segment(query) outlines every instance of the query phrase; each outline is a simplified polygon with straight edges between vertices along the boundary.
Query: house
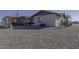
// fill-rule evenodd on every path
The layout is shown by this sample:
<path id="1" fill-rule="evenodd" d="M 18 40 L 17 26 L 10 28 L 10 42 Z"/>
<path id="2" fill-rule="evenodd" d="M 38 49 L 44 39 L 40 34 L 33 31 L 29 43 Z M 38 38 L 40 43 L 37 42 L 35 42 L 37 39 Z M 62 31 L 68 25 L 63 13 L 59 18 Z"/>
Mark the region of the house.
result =
<path id="1" fill-rule="evenodd" d="M 66 15 L 62 13 L 57 13 L 51 12 L 44 10 L 42 10 L 36 13 L 30 17 L 26 16 L 20 16 L 18 12 L 15 16 L 6 16 L 2 18 L 2 20 L 4 27 L 17 26 L 22 26 L 20 25 L 25 26 L 23 25 L 28 26 L 26 25 L 33 26 L 50 26 L 54 27 L 58 26 L 56 27 L 63 25 L 64 25 L 70 22 L 68 20 L 68 16 L 66 16 Z"/>
<path id="2" fill-rule="evenodd" d="M 65 15 L 61 13 L 61 14 L 47 11 L 43 10 L 40 11 L 31 16 L 32 20 L 33 24 L 34 22 L 33 26 L 39 26 L 43 25 L 47 26 L 51 26 L 55 27 L 56 26 L 60 26 L 61 24 L 61 19 L 62 21 L 66 20 Z"/>
<path id="3" fill-rule="evenodd" d="M 2 22 L 4 27 L 10 27 L 10 25 L 13 21 L 13 17 L 11 16 L 6 16 L 2 18 Z"/>
<path id="4" fill-rule="evenodd" d="M 21 25 L 19 26 L 24 25 L 28 25 L 26 24 L 30 22 L 29 18 L 30 19 L 28 16 L 6 16 L 2 18 L 2 22 L 4 27 L 10 27 L 11 25 L 14 26 L 18 26 Z"/>

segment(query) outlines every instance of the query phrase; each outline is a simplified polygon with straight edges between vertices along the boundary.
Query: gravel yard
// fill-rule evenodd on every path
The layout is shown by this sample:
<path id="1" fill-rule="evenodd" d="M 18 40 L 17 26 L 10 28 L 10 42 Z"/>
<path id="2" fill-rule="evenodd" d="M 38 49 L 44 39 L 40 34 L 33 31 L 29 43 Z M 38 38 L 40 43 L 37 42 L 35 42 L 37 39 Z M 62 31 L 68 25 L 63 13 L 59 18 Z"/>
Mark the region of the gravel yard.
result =
<path id="1" fill-rule="evenodd" d="M 57 29 L 53 27 L 45 28 L 37 30 L 39 29 L 0 29 L 0 48 L 3 49 L 10 49 L 8 48 L 13 49 L 63 49 L 61 48 L 68 49 L 66 48 L 70 49 L 74 49 L 79 48 L 79 24 L 74 25 L 76 24 L 72 25 L 73 26 L 63 28 Z"/>

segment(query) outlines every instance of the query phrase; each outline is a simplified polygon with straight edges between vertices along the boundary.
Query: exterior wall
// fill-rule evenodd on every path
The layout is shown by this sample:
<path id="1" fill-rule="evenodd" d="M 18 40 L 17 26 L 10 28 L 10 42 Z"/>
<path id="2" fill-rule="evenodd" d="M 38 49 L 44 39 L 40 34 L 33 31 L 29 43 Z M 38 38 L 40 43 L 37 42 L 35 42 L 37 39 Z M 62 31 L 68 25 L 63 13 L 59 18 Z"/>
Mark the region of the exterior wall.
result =
<path id="1" fill-rule="evenodd" d="M 6 19 L 2 21 L 3 23 L 4 28 L 5 27 L 9 27 L 10 21 L 9 23 L 9 19 L 6 18 Z"/>
<path id="2" fill-rule="evenodd" d="M 55 25 L 56 27 L 60 26 L 60 22 L 61 24 L 60 20 L 55 20 Z"/>
<path id="3" fill-rule="evenodd" d="M 34 19 L 34 26 L 40 26 L 38 25 L 43 23 L 47 25 L 45 26 L 58 26 L 59 24 L 60 17 L 56 16 L 58 15 L 52 14 L 51 15 L 47 15 L 35 16 Z M 41 21 L 40 23 L 39 21 L 39 16 Z M 57 20 L 59 21 L 56 21 Z M 56 23 L 58 24 L 55 24 Z"/>
<path id="4" fill-rule="evenodd" d="M 24 16 L 19 16 L 21 17 L 4 17 L 2 20 L 3 26 L 6 27 L 10 27 L 12 25 L 17 25 L 18 24 L 19 26 L 19 24 L 24 25 L 25 25 L 31 20 L 29 18 Z M 15 23 L 16 23 L 16 24 L 15 24 Z"/>

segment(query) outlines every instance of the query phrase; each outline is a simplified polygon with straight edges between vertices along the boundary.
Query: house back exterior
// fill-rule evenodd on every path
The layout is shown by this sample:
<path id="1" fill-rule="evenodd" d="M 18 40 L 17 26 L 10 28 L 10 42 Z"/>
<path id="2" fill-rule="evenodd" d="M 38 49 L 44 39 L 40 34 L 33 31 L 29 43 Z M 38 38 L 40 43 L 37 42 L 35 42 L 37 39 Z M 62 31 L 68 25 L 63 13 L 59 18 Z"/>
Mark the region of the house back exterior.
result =
<path id="1" fill-rule="evenodd" d="M 23 26 L 28 25 L 26 24 L 30 22 L 29 17 L 25 16 L 14 17 L 10 16 L 5 16 L 2 20 L 3 25 L 4 27 L 17 26 Z"/>
<path id="2" fill-rule="evenodd" d="M 47 11 L 43 10 L 40 11 L 36 13 L 30 17 L 24 16 L 18 16 L 18 13 L 15 17 L 9 16 L 7 16 L 2 19 L 4 27 L 5 26 L 6 27 L 10 27 L 10 25 L 16 24 L 14 25 L 19 24 L 24 24 L 22 25 L 28 24 L 26 26 L 30 25 L 33 26 L 42 26 L 40 25 L 47 26 L 56 27 L 61 26 L 61 21 L 63 21 L 67 20 L 64 15 L 65 14 L 61 14 Z"/>
<path id="3" fill-rule="evenodd" d="M 54 12 L 43 11 L 39 11 L 39 12 L 35 14 L 32 16 L 33 22 L 34 23 L 33 26 L 38 26 L 42 24 L 45 24 L 47 26 L 51 26 L 55 27 L 56 26 L 60 26 L 61 24 L 61 20 L 65 20 L 64 16 L 62 15 L 64 14 L 52 13 Z"/>

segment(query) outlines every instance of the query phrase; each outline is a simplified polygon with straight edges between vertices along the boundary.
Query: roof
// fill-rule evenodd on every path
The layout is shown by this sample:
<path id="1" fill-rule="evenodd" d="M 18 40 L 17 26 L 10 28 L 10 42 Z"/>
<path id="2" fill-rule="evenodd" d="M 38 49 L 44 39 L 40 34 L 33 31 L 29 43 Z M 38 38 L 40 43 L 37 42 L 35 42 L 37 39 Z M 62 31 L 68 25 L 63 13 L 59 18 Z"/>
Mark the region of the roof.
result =
<path id="1" fill-rule="evenodd" d="M 60 16 L 60 14 L 52 12 L 46 11 L 47 10 L 42 10 L 38 12 L 31 16 L 32 17 L 39 15 L 44 15 L 53 14 L 57 14 L 55 15 Z"/>
<path id="2" fill-rule="evenodd" d="M 5 18 L 4 16 L 2 20 L 6 20 L 4 19 L 6 18 L 13 20 L 12 19 L 22 18 L 23 17 L 29 19 L 29 17 L 27 16 L 21 16 L 17 17 L 9 16 L 5 16 Z"/>
<path id="3" fill-rule="evenodd" d="M 1 19 L 4 20 L 6 19 L 4 18 L 12 19 L 14 17 L 10 16 L 6 16 Z"/>

